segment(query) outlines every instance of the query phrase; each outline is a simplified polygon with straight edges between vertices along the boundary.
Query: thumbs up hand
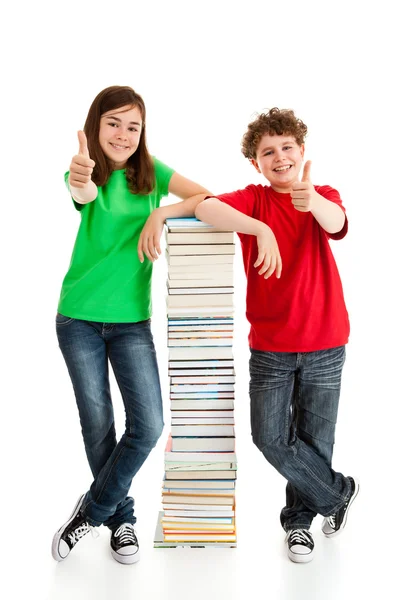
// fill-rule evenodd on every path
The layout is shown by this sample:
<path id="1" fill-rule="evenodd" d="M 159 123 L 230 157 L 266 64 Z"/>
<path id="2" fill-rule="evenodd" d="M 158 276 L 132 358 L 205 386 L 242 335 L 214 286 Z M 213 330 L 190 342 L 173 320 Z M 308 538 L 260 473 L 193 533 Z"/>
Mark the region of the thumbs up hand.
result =
<path id="1" fill-rule="evenodd" d="M 301 181 L 293 183 L 291 195 L 292 199 L 292 203 L 295 209 L 301 212 L 308 212 L 312 210 L 313 206 L 313 201 L 316 195 L 315 189 L 311 182 L 311 178 L 310 174 L 311 168 L 311 162 L 310 160 L 305 163 L 303 170 L 303 175 Z"/>
<path id="2" fill-rule="evenodd" d="M 73 156 L 70 167 L 69 183 L 71 187 L 83 189 L 91 181 L 91 177 L 95 163 L 90 157 L 88 149 L 86 134 L 82 131 L 78 131 L 79 150 L 77 155 Z"/>

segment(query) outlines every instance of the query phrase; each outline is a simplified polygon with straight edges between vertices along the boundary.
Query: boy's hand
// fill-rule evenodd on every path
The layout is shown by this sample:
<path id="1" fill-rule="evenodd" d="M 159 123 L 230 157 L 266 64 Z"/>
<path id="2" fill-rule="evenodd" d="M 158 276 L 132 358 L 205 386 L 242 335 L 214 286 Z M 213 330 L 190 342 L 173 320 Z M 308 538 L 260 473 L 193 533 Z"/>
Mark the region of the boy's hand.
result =
<path id="1" fill-rule="evenodd" d="M 261 269 L 258 271 L 259 275 L 263 275 L 266 280 L 275 272 L 277 278 L 280 278 L 282 270 L 282 262 L 277 242 L 275 236 L 270 227 L 264 224 L 262 224 L 261 232 L 257 235 L 258 257 L 253 266 L 256 268 L 262 265 Z"/>
<path id="2" fill-rule="evenodd" d="M 164 219 L 160 215 L 160 214 L 156 208 L 149 216 L 143 228 L 139 238 L 137 250 L 140 262 L 144 261 L 143 253 L 152 262 L 158 258 L 161 252 L 160 240 L 164 224 Z"/>
<path id="3" fill-rule="evenodd" d="M 90 159 L 87 143 L 87 139 L 85 133 L 82 131 L 78 131 L 79 148 L 78 155 L 73 156 L 69 171 L 70 171 L 69 178 L 69 184 L 73 187 L 83 189 L 91 181 L 91 177 L 95 163 L 94 161 Z"/>
<path id="4" fill-rule="evenodd" d="M 308 212 L 312 210 L 313 206 L 313 201 L 316 194 L 315 189 L 311 182 L 310 172 L 311 168 L 311 161 L 307 161 L 304 166 L 302 179 L 301 182 L 297 182 L 293 183 L 291 195 L 292 199 L 292 203 L 295 209 L 301 212 Z"/>

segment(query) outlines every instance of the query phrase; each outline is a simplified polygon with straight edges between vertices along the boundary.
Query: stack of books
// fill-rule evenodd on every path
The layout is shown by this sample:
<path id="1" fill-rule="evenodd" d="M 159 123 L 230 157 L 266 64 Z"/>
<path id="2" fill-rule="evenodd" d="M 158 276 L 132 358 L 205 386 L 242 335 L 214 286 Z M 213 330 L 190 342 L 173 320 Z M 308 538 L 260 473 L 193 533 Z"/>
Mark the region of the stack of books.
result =
<path id="1" fill-rule="evenodd" d="M 153 547 L 200 546 L 236 547 L 235 506 L 235 488 L 237 463 L 235 451 L 234 408 L 234 388 L 235 378 L 233 354 L 233 264 L 235 247 L 233 233 L 221 231 L 194 218 L 166 219 L 166 255 L 168 264 L 167 303 L 171 418 L 171 430 L 165 451 L 165 474 L 162 489 L 163 510 L 159 514 Z"/>

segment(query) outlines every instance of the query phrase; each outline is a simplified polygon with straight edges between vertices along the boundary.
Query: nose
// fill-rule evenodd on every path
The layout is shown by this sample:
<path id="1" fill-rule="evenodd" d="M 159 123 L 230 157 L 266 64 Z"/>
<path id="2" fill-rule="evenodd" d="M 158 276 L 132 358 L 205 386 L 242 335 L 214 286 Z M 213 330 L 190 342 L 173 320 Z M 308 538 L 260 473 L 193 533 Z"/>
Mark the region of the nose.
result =
<path id="1" fill-rule="evenodd" d="M 127 138 L 127 130 L 122 127 L 120 127 L 118 131 L 117 137 L 118 139 L 122 139 L 126 140 Z"/>

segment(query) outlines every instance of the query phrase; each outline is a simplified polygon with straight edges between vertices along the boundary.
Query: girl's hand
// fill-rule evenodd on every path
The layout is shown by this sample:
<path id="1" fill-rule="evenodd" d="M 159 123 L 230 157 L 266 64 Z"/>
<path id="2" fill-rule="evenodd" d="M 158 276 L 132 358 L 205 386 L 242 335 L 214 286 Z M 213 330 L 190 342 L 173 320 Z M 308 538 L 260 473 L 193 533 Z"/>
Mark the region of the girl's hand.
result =
<path id="1" fill-rule="evenodd" d="M 161 254 L 160 240 L 164 225 L 164 219 L 160 213 L 159 209 L 155 209 L 148 218 L 141 232 L 138 243 L 138 254 L 140 262 L 144 261 L 143 253 L 153 263 Z"/>
<path id="2" fill-rule="evenodd" d="M 259 275 L 264 275 L 265 280 L 275 272 L 277 278 L 280 278 L 282 270 L 282 262 L 277 242 L 275 236 L 270 227 L 262 223 L 262 227 L 260 232 L 257 236 L 258 253 L 258 257 L 254 265 L 255 269 L 262 265 L 261 269 L 258 271 Z"/>
<path id="3" fill-rule="evenodd" d="M 87 143 L 87 139 L 85 133 L 82 131 L 78 131 L 79 150 L 77 155 L 73 156 L 69 171 L 70 171 L 69 178 L 69 183 L 71 187 L 82 189 L 91 181 L 91 177 L 95 163 L 94 161 L 90 159 Z"/>

